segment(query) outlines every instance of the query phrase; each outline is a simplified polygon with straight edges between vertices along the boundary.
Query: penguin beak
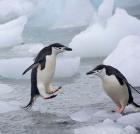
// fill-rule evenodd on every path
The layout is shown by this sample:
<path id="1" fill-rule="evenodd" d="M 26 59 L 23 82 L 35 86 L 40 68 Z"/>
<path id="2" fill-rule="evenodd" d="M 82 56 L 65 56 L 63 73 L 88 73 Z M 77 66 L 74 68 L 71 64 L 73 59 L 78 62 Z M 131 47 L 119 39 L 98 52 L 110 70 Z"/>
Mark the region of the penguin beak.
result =
<path id="1" fill-rule="evenodd" d="M 72 49 L 68 47 L 65 47 L 64 50 L 68 51 L 72 51 Z"/>
<path id="2" fill-rule="evenodd" d="M 92 70 L 86 73 L 88 75 L 95 74 L 95 71 Z"/>

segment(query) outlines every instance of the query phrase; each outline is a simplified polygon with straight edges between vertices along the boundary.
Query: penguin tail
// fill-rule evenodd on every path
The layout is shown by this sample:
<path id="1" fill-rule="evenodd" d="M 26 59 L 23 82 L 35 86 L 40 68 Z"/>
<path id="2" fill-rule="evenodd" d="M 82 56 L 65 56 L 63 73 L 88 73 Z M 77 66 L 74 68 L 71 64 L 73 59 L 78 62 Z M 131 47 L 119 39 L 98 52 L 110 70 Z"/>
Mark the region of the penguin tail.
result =
<path id="1" fill-rule="evenodd" d="M 26 110 L 30 108 L 31 108 L 34 103 L 35 99 L 35 96 L 31 96 L 29 103 L 25 106 L 24 105 L 23 109 L 27 109 Z"/>
<path id="2" fill-rule="evenodd" d="M 131 104 L 137 108 L 140 108 L 140 105 L 139 105 L 133 101 Z"/>
<path id="3" fill-rule="evenodd" d="M 26 69 L 22 74 L 23 75 L 31 69 L 36 67 L 40 64 L 39 63 L 35 63 L 33 64 Z"/>

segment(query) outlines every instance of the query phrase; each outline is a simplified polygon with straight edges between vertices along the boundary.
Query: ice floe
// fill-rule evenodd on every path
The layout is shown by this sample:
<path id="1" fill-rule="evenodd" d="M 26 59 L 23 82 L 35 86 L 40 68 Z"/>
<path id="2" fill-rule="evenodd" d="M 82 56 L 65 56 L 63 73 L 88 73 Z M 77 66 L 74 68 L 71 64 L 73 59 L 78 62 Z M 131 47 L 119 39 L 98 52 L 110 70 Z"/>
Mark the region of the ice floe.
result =
<path id="1" fill-rule="evenodd" d="M 124 9 L 120 9 L 118 7 L 115 11 L 114 15 L 108 19 L 106 25 L 104 26 L 100 23 L 98 22 L 91 25 L 84 31 L 74 37 L 69 45 L 72 49 L 73 47 L 73 53 L 70 54 L 82 57 L 99 57 L 106 56 L 111 52 L 112 52 L 117 45 L 120 40 L 125 37 L 131 34 L 140 34 L 140 30 L 139 32 L 140 26 L 140 20 L 134 17 L 129 15 Z"/>
<path id="2" fill-rule="evenodd" d="M 139 67 L 140 59 L 140 36 L 132 35 L 130 35 L 121 40 L 115 50 L 104 60 L 104 64 L 111 65 L 115 67 L 121 71 L 132 85 L 135 86 L 140 86 L 140 71 Z"/>
<path id="3" fill-rule="evenodd" d="M 23 17 L 20 17 L 16 19 L 11 21 L 4 24 L 1 24 L 0 27 L 0 48 L 10 47 L 11 46 L 16 45 L 22 42 L 22 33 L 24 29 L 24 25 L 25 25 L 27 21 L 27 17 L 25 16 L 21 16 Z"/>
<path id="4" fill-rule="evenodd" d="M 0 62 L 0 66 L 1 66 L 0 70 L 0 74 L 2 77 L 18 79 L 25 79 L 29 78 L 30 74 L 30 72 L 29 72 L 25 75 L 24 76 L 22 75 L 23 71 L 33 63 L 33 58 L 29 57 L 27 58 L 21 58 L 5 59 L 1 59 Z M 71 77 L 77 73 L 78 71 L 78 70 L 80 63 L 80 58 L 78 57 L 74 58 L 68 57 L 58 57 L 57 61 L 56 66 L 55 78 L 60 78 Z"/>

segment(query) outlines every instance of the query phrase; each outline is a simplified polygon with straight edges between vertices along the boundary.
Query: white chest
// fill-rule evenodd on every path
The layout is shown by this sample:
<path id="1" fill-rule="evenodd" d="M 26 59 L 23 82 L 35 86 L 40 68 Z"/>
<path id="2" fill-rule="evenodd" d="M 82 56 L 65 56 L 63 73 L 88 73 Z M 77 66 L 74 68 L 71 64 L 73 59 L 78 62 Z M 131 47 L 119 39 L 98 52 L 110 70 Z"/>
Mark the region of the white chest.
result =
<path id="1" fill-rule="evenodd" d="M 45 67 L 42 71 L 40 66 L 39 65 L 37 72 L 37 82 L 42 84 L 46 87 L 48 87 L 51 82 L 55 72 L 56 60 L 56 56 L 54 55 L 50 55 L 52 56 L 46 56 L 46 62 Z"/>
<path id="2" fill-rule="evenodd" d="M 127 104 L 129 95 L 128 90 L 126 84 L 122 85 L 120 85 L 120 84 L 114 75 L 110 75 L 112 76 L 105 76 L 105 78 L 103 80 L 103 86 L 105 90 L 106 94 L 107 93 L 117 104 L 119 99 L 119 102 L 121 99 L 122 103 L 125 103 L 125 106 Z"/>

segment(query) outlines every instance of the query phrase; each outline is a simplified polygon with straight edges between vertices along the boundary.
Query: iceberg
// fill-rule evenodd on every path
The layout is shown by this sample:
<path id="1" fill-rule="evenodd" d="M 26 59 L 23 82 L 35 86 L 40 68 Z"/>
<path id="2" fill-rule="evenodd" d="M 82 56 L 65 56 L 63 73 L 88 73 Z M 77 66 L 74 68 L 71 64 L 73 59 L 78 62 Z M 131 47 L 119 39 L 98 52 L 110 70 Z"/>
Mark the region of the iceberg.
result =
<path id="1" fill-rule="evenodd" d="M 92 5 L 91 4 L 90 0 L 72 0 L 68 1 L 65 1 L 64 4 L 65 2 L 63 10 L 61 14 L 54 25 L 53 24 L 53 28 L 62 28 L 71 27 L 84 26 L 88 25 L 90 21 L 94 14 L 94 9 Z"/>
<path id="2" fill-rule="evenodd" d="M 72 27 L 87 25 L 90 23 L 90 19 L 91 20 L 94 13 L 94 8 L 91 3 L 90 0 L 69 0 L 71 1 L 65 0 L 58 0 L 60 1 L 52 0 L 42 0 L 41 2 L 37 2 L 39 3 L 38 6 L 29 18 L 28 27 L 28 28 L 33 27 L 42 27 L 46 28 L 42 30 L 44 30 L 61 28 Z"/>
<path id="3" fill-rule="evenodd" d="M 24 27 L 27 21 L 27 17 L 25 16 L 21 16 L 23 17 L 20 17 L 16 19 L 11 21 L 4 24 L 1 24 L 0 27 L 0 48 L 10 47 L 14 45 L 18 44 L 22 42 L 22 33 L 24 29 Z"/>
<path id="4" fill-rule="evenodd" d="M 17 18 L 21 16 L 28 15 L 30 15 L 33 10 L 35 7 L 35 1 L 33 2 L 34 1 L 24 0 L 12 0 L 12 4 L 11 5 L 11 0 L 1 0 L 0 3 L 0 23 L 4 23 L 13 19 Z"/>
<path id="5" fill-rule="evenodd" d="M 140 86 L 140 71 L 139 67 L 140 59 L 140 36 L 132 35 L 131 35 L 122 39 L 119 43 L 116 48 L 103 62 L 105 64 L 113 66 L 122 72 L 124 75 L 132 85 L 137 87 Z"/>
<path id="6" fill-rule="evenodd" d="M 28 79 L 30 78 L 30 74 L 29 72 L 25 75 L 24 76 L 22 75 L 23 71 L 33 63 L 33 58 L 29 57 L 25 58 L 21 58 L 5 59 L 1 59 L 0 62 L 0 67 L 1 65 L 0 71 L 0 75 L 3 77 L 13 79 Z M 56 78 L 65 78 L 74 76 L 78 71 L 78 70 L 80 63 L 80 59 L 79 57 L 73 58 L 67 57 L 69 58 L 63 57 L 59 57 L 61 58 L 57 58 L 56 68 L 55 77 Z"/>
<path id="7" fill-rule="evenodd" d="M 72 55 L 83 57 L 104 57 L 111 53 L 117 45 L 120 40 L 125 37 L 132 34 L 138 34 L 139 36 L 140 32 L 139 30 L 140 28 L 140 20 L 134 17 L 129 15 L 124 9 L 117 8 L 114 15 L 107 20 L 107 22 L 105 26 L 98 22 L 94 23 L 91 25 L 84 31 L 74 37 L 69 45 L 73 50 Z"/>

